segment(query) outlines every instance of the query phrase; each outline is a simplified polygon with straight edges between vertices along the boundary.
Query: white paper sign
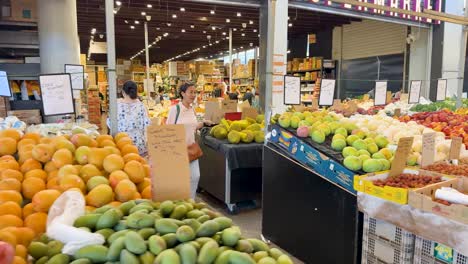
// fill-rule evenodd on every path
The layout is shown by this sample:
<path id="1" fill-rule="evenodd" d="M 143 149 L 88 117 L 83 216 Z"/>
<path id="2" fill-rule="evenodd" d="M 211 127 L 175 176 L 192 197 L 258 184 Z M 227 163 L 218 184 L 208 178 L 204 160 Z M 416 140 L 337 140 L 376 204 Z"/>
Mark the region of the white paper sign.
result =
<path id="1" fill-rule="evenodd" d="M 409 97 L 408 98 L 408 103 L 410 104 L 414 104 L 419 103 L 420 93 L 421 89 L 422 81 L 418 80 L 415 80 L 411 81 Z"/>
<path id="2" fill-rule="evenodd" d="M 12 96 L 11 93 L 10 87 L 9 85 L 7 73 L 4 71 L 0 71 L 0 96 L 4 96 L 8 97 Z"/>
<path id="3" fill-rule="evenodd" d="M 444 101 L 446 98 L 447 83 L 447 79 L 439 79 L 437 83 L 437 94 L 436 101 Z"/>
<path id="4" fill-rule="evenodd" d="M 39 78 L 40 85 L 42 97 L 44 115 L 47 116 L 65 114 L 70 114 L 74 113 L 74 104 L 72 95 L 71 80 L 70 74 L 52 74 L 48 75 L 40 75 Z"/>
<path id="5" fill-rule="evenodd" d="M 84 88 L 84 67 L 83 65 L 79 65 L 65 64 L 65 73 L 70 73 L 71 77 L 72 87 L 72 89 L 81 90 L 85 89 Z"/>
<path id="6" fill-rule="evenodd" d="M 301 98 L 300 87 L 300 77 L 290 76 L 285 76 L 284 79 L 285 84 L 284 89 L 284 104 L 287 105 L 299 105 L 300 103 Z"/>
<path id="7" fill-rule="evenodd" d="M 379 105 L 384 105 L 386 104 L 387 94 L 387 81 L 376 81 L 375 89 L 374 104 L 374 105 L 378 106 Z"/>
<path id="8" fill-rule="evenodd" d="M 330 79 L 322 79 L 321 82 L 320 88 L 319 105 L 322 106 L 329 106 L 333 105 L 333 104 L 335 89 L 336 80 Z"/>

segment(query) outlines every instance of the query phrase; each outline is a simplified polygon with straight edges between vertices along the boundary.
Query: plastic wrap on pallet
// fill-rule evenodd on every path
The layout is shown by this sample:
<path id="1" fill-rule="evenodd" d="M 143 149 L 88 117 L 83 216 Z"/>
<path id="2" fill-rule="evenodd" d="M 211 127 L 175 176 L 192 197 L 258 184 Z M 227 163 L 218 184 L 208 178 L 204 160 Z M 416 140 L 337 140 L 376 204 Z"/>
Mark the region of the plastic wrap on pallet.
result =
<path id="1" fill-rule="evenodd" d="M 366 194 L 359 192 L 357 197 L 359 210 L 367 214 L 371 217 L 383 220 L 400 227 L 412 233 L 440 243 L 450 247 L 464 255 L 468 255 L 468 225 L 458 222 L 433 214 L 416 209 L 408 205 L 401 205 Z"/>

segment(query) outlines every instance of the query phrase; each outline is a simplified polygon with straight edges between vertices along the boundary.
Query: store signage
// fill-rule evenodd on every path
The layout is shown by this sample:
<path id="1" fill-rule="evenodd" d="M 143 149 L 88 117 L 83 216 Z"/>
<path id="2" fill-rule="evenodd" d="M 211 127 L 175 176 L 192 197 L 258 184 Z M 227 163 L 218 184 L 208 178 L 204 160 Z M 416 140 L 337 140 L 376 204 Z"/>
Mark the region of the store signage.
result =
<path id="1" fill-rule="evenodd" d="M 376 81 L 375 88 L 374 105 L 377 106 L 381 105 L 385 105 L 387 101 L 387 81 Z"/>
<path id="2" fill-rule="evenodd" d="M 453 137 L 451 140 L 451 145 L 449 155 L 449 159 L 452 160 L 459 159 L 461 146 L 462 144 L 462 138 L 460 137 Z"/>
<path id="3" fill-rule="evenodd" d="M 149 161 L 151 165 L 151 173 L 152 197 L 154 201 L 175 200 L 181 200 L 190 198 L 190 171 L 184 125 L 149 125 L 147 130 Z"/>
<path id="4" fill-rule="evenodd" d="M 0 96 L 5 96 L 9 97 L 12 96 L 9 84 L 7 73 L 4 71 L 0 71 Z"/>
<path id="5" fill-rule="evenodd" d="M 411 104 L 415 104 L 419 103 L 421 87 L 422 85 L 422 81 L 420 80 L 413 80 L 412 82 L 411 80 L 410 90 L 408 99 L 408 103 Z"/>
<path id="6" fill-rule="evenodd" d="M 435 133 L 424 133 L 422 137 L 422 162 L 421 167 L 425 167 L 430 165 L 434 163 L 435 149 Z"/>
<path id="7" fill-rule="evenodd" d="M 42 98 L 44 116 L 48 116 L 70 114 L 74 114 L 75 111 L 72 91 L 71 80 L 70 74 L 48 74 L 46 75 L 40 75 L 39 80 Z"/>
<path id="8" fill-rule="evenodd" d="M 393 161 L 391 165 L 391 169 L 389 174 L 390 178 L 398 175 L 402 173 L 406 165 L 408 155 L 409 155 L 412 148 L 413 143 L 414 139 L 413 137 L 404 137 L 399 139 L 398 145 L 395 153 Z"/>
<path id="9" fill-rule="evenodd" d="M 65 73 L 69 73 L 71 75 L 72 89 L 81 90 L 85 89 L 84 88 L 84 67 L 83 65 L 65 64 Z"/>
<path id="10" fill-rule="evenodd" d="M 432 10 L 442 12 L 442 0 L 358 0 L 359 2 L 363 2 L 383 6 L 396 8 L 403 9 L 409 11 L 420 12 L 424 9 Z M 371 14 L 375 14 L 397 18 L 403 19 L 423 22 L 430 23 L 440 23 L 440 21 L 435 21 L 431 19 L 415 16 L 386 11 L 370 8 L 348 4 L 336 3 L 332 1 L 324 0 L 309 0 L 305 2 L 307 2 L 315 4 L 329 6 L 343 9 L 347 9 L 359 12 L 363 12 Z"/>
<path id="11" fill-rule="evenodd" d="M 310 34 L 308 35 L 309 43 L 310 44 L 315 44 L 316 42 L 316 34 Z"/>
<path id="12" fill-rule="evenodd" d="M 301 85 L 300 80 L 301 82 L 300 77 L 292 76 L 285 76 L 284 78 L 285 82 L 284 93 L 284 104 L 287 105 L 299 105 L 301 102 L 301 92 L 300 87 Z"/>
<path id="13" fill-rule="evenodd" d="M 439 79 L 437 83 L 437 90 L 436 101 L 443 101 L 446 99 L 447 87 L 447 79 Z"/>
<path id="14" fill-rule="evenodd" d="M 335 90 L 336 80 L 330 79 L 322 79 L 321 82 L 320 86 L 319 105 L 322 106 L 329 106 L 333 105 L 334 96 Z"/>

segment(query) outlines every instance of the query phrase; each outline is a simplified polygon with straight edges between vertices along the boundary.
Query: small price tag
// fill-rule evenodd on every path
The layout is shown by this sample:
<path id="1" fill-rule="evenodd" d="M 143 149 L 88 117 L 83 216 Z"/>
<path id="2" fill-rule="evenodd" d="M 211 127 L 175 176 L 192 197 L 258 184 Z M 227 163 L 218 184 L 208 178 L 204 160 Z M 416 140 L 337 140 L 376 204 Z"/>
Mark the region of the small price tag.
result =
<path id="1" fill-rule="evenodd" d="M 450 160 L 454 160 L 459 159 L 460 154 L 460 150 L 462 142 L 462 138 L 460 137 L 456 137 L 452 138 L 450 150 L 449 157 Z"/>
<path id="2" fill-rule="evenodd" d="M 424 133 L 422 137 L 422 162 L 421 166 L 424 167 L 428 166 L 434 163 L 435 147 L 435 133 Z"/>
<path id="3" fill-rule="evenodd" d="M 411 150 L 414 138 L 412 137 L 403 137 L 405 138 L 400 138 L 398 145 L 391 168 L 389 175 L 390 177 L 394 177 L 400 175 L 403 171 L 406 165 L 406 161 L 409 154 Z"/>

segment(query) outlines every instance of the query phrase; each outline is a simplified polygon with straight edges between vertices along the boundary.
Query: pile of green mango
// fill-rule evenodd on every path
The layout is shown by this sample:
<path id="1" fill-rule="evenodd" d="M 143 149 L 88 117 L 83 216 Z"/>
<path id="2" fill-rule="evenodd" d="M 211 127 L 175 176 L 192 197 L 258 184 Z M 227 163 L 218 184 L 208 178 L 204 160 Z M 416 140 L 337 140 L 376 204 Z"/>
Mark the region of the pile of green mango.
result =
<path id="1" fill-rule="evenodd" d="M 30 244 L 28 252 L 34 259 L 33 264 L 92 264 L 96 263 L 115 264 L 249 264 L 292 264 L 291 259 L 276 248 L 271 248 L 261 240 L 244 238 L 239 227 L 233 226 L 232 220 L 208 209 L 204 203 L 196 203 L 192 200 L 182 201 L 165 201 L 161 203 L 148 200 L 136 200 L 123 203 L 117 207 L 105 206 L 76 219 L 74 226 L 91 232 L 102 234 L 105 239 L 105 245 L 93 245 L 82 247 L 72 256 L 60 253 L 64 245 L 58 241 L 52 241 L 44 236 Z"/>
<path id="2" fill-rule="evenodd" d="M 229 120 L 222 119 L 220 123 L 212 128 L 210 132 L 210 135 L 218 139 L 228 139 L 229 143 L 233 144 L 244 143 L 250 143 L 254 141 L 257 143 L 263 143 L 265 135 L 263 129 L 264 131 L 264 115 L 258 115 L 256 120 L 248 117 L 242 120 L 233 121 Z"/>

